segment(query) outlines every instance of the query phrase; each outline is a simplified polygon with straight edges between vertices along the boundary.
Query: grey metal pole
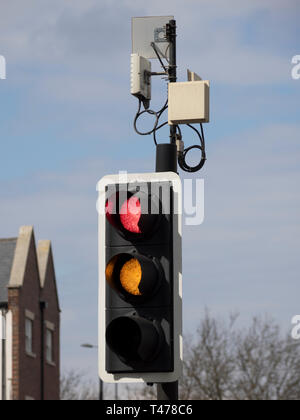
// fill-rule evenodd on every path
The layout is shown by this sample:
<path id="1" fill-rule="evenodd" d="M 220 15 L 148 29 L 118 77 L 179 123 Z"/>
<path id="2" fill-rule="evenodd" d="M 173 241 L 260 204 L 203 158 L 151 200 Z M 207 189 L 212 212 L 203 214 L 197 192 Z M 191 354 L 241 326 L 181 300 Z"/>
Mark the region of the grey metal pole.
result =
<path id="1" fill-rule="evenodd" d="M 102 382 L 101 378 L 99 378 L 99 400 L 102 401 L 103 399 L 103 380 Z"/>
<path id="2" fill-rule="evenodd" d="M 169 400 L 174 401 L 178 400 L 178 381 L 174 382 L 157 384 L 157 400 L 161 400 L 161 401 L 165 400 Z"/>
<path id="3" fill-rule="evenodd" d="M 102 401 L 103 399 L 104 390 L 104 386 L 103 382 L 100 377 L 99 380 L 99 400 Z M 97 346 L 90 344 L 82 344 L 81 346 L 82 348 L 91 349 L 98 349 L 98 346 Z"/>
<path id="4" fill-rule="evenodd" d="M 6 400 L 6 312 L 1 310 L 0 315 L 0 319 L 2 323 L 1 327 L 2 329 L 2 356 L 2 400 Z"/>

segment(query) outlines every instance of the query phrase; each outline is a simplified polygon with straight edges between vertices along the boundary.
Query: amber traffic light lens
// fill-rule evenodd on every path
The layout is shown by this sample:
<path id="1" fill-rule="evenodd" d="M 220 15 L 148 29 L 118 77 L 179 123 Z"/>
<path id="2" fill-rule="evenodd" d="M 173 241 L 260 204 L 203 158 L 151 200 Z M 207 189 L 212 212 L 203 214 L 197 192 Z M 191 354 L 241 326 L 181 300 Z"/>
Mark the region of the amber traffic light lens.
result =
<path id="1" fill-rule="evenodd" d="M 139 288 L 142 278 L 142 271 L 141 266 L 139 262 L 135 257 L 126 262 L 123 266 L 120 272 L 120 281 L 123 288 L 126 292 L 135 296 L 140 296 L 141 294 Z"/>
<path id="2" fill-rule="evenodd" d="M 161 273 L 159 263 L 141 254 L 127 254 L 118 254 L 109 261 L 106 267 L 106 280 L 110 286 L 126 298 L 139 298 L 143 297 L 146 298 L 152 296 L 159 289 L 161 278 Z"/>

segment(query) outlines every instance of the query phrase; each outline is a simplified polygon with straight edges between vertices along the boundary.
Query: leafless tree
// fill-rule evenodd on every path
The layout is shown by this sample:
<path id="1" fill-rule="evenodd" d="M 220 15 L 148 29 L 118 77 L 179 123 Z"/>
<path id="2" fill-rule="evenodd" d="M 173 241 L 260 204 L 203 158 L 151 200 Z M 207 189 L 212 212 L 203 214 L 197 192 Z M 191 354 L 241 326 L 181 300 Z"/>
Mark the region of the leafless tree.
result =
<path id="1" fill-rule="evenodd" d="M 282 338 L 279 327 L 275 325 L 272 321 L 268 322 L 255 317 L 251 327 L 246 334 L 237 336 L 236 353 L 237 364 L 236 364 L 237 378 L 232 396 L 237 399 L 250 400 L 300 400 L 300 350 L 299 343 L 295 341 L 289 336 Z"/>
<path id="2" fill-rule="evenodd" d="M 78 370 L 69 370 L 64 372 L 61 378 L 60 390 L 61 396 L 61 400 L 98 400 L 98 394 L 95 385 L 85 379 L 85 374 Z"/>
<path id="3" fill-rule="evenodd" d="M 156 385 L 148 386 L 150 385 L 127 385 L 125 389 L 126 394 L 126 399 L 131 400 L 156 400 L 157 396 L 157 390 Z"/>
<path id="4" fill-rule="evenodd" d="M 184 373 L 180 383 L 180 393 L 181 399 L 216 400 L 300 400 L 300 345 L 288 336 L 283 336 L 275 322 L 267 318 L 254 318 L 249 328 L 237 327 L 237 316 L 230 316 L 228 322 L 214 318 L 207 312 L 195 335 L 185 338 Z M 155 399 L 156 395 L 155 387 L 136 388 L 138 387 L 127 387 L 127 399 Z"/>
<path id="5" fill-rule="evenodd" d="M 211 317 L 206 313 L 205 317 L 198 328 L 195 339 L 191 336 L 185 338 L 184 373 L 180 389 L 182 399 L 221 400 L 229 398 L 228 391 L 233 385 L 233 375 L 235 360 L 234 354 L 236 333 L 234 327 L 237 316 L 230 316 L 229 324 Z"/>

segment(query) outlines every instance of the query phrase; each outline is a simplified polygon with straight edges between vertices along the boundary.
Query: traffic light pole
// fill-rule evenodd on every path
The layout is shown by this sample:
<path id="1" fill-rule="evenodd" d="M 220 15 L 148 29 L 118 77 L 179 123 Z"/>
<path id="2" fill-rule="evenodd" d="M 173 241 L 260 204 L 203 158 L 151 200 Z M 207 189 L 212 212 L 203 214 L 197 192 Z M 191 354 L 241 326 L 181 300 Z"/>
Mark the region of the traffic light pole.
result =
<path id="1" fill-rule="evenodd" d="M 176 144 L 172 143 L 168 144 L 158 144 L 156 152 L 156 172 L 173 172 L 177 173 L 177 148 Z M 178 381 L 174 382 L 168 383 L 157 383 L 157 400 L 178 400 Z M 170 131 L 173 129 L 170 127 Z"/>
<path id="2" fill-rule="evenodd" d="M 169 41 L 170 45 L 169 69 L 168 73 L 169 79 L 169 83 L 172 83 L 177 81 L 177 71 L 176 48 L 176 22 L 175 20 L 171 20 L 167 26 L 167 37 Z M 171 124 L 170 129 L 170 142 L 174 144 L 176 144 L 176 126 Z M 176 173 L 177 171 L 177 165 L 176 167 Z"/>
<path id="3" fill-rule="evenodd" d="M 167 172 L 169 171 L 177 173 L 177 156 L 176 133 L 176 125 L 170 125 L 170 144 L 157 144 L 156 161 L 156 172 Z M 169 83 L 173 83 L 177 81 L 177 71 L 176 48 L 176 20 L 171 20 L 167 25 L 166 36 L 170 44 L 169 70 L 168 71 Z"/>
<path id="4" fill-rule="evenodd" d="M 176 133 L 176 126 L 172 125 L 170 128 L 170 143 L 157 145 L 156 154 L 156 172 L 173 172 L 177 173 L 177 156 Z M 176 47 L 176 20 L 171 20 L 167 26 L 167 34 L 170 44 L 169 80 L 170 83 L 177 81 Z M 157 383 L 157 400 L 178 400 L 178 381 L 174 382 L 166 383 Z"/>

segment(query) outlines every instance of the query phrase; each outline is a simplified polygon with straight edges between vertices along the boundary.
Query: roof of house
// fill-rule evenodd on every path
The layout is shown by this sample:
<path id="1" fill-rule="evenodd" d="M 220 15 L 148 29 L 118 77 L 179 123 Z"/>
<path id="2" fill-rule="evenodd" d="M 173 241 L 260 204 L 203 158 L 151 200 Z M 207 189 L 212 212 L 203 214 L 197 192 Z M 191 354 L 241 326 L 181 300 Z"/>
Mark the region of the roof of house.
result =
<path id="1" fill-rule="evenodd" d="M 25 275 L 30 255 L 34 255 L 38 272 L 40 291 L 50 288 L 56 296 L 58 309 L 59 303 L 55 273 L 51 244 L 51 241 L 39 241 L 37 249 L 35 243 L 34 230 L 32 226 L 21 226 L 18 238 L 0 239 L 0 307 L 8 304 L 8 289 L 22 288 L 26 277 Z"/>
<path id="2" fill-rule="evenodd" d="M 7 303 L 8 299 L 8 294 L 7 287 L 9 283 L 10 279 L 11 271 L 17 242 L 17 238 L 12 238 L 8 239 L 0 239 L 0 303 Z"/>

